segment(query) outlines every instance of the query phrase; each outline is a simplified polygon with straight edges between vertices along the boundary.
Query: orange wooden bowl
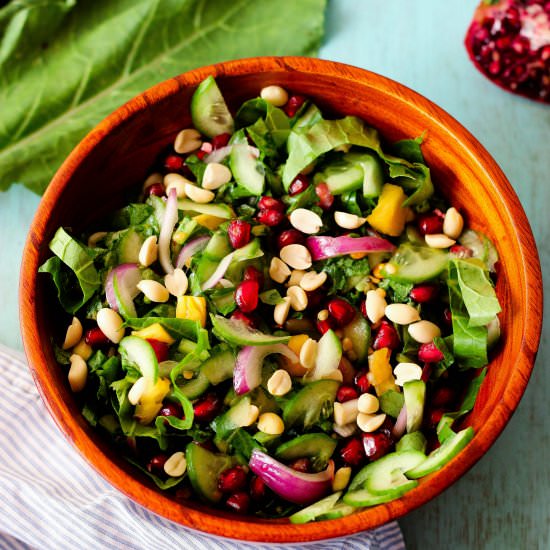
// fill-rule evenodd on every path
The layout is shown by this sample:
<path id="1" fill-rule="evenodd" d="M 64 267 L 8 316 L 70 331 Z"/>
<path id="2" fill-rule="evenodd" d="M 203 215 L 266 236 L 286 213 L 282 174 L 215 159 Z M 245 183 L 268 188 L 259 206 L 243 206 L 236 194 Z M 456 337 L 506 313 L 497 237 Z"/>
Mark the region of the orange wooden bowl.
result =
<path id="1" fill-rule="evenodd" d="M 45 194 L 31 226 L 24 253 L 20 287 L 20 313 L 24 346 L 37 386 L 54 419 L 70 441 L 106 480 L 137 502 L 160 515 L 193 529 L 236 539 L 275 542 L 303 542 L 342 536 L 378 526 L 405 514 L 439 494 L 467 471 L 488 449 L 508 422 L 526 387 L 538 347 L 542 318 L 542 283 L 537 249 L 526 217 L 514 191 L 499 167 L 477 140 L 453 118 L 425 98 L 390 79 L 356 68 L 331 62 L 305 58 L 255 58 L 224 63 L 192 71 L 162 83 L 141 94 L 106 118 L 79 144 L 57 172 Z M 179 129 L 191 126 L 188 106 L 195 86 L 211 73 L 215 76 L 231 108 L 236 108 L 243 100 L 256 96 L 264 85 L 276 83 L 296 93 L 307 95 L 330 113 L 357 115 L 379 130 L 390 141 L 427 134 L 423 149 L 437 186 L 451 203 L 465 212 L 469 226 L 484 232 L 496 243 L 500 256 L 497 291 L 501 304 L 502 343 L 491 364 L 474 410 L 465 422 L 476 430 L 474 439 L 460 455 L 437 472 L 421 480 L 418 487 L 397 500 L 359 512 L 341 519 L 294 526 L 286 520 L 269 520 L 238 516 L 191 501 L 182 503 L 158 491 L 149 480 L 120 457 L 83 419 L 66 381 L 66 376 L 55 360 L 50 340 L 56 331 L 44 276 L 38 276 L 38 266 L 49 256 L 48 243 L 59 226 L 71 227 L 77 232 L 104 213 L 124 203 L 125 191 L 143 181 L 160 150 L 172 142 Z"/>

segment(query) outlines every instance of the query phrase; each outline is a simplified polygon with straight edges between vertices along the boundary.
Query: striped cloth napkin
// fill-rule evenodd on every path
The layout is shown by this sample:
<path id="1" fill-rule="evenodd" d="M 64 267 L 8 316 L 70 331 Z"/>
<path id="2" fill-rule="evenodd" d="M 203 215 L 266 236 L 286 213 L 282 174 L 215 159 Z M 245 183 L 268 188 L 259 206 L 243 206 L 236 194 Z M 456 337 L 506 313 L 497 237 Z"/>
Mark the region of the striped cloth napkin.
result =
<path id="1" fill-rule="evenodd" d="M 306 545 L 283 545 L 249 544 L 213 537 L 184 528 L 152 513 L 130 500 L 111 486 L 91 468 L 63 437 L 49 416 L 32 380 L 23 355 L 0 346 L 0 550 L 21 550 L 31 548 L 41 550 L 95 550 L 106 549 L 139 550 L 186 548 L 197 550 L 215 549 L 224 550 L 288 550 L 302 548 Z M 394 522 L 377 529 L 344 538 L 308 544 L 307 547 L 322 550 L 404 550 L 405 546 L 399 526 Z"/>

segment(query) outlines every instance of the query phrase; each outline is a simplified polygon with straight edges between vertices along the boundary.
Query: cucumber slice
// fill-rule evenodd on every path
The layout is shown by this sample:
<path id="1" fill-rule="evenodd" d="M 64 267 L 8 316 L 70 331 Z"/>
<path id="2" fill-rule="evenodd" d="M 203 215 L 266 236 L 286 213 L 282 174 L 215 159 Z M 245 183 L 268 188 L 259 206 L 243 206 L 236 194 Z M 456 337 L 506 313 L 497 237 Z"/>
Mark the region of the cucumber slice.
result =
<path id="1" fill-rule="evenodd" d="M 187 470 L 189 479 L 193 488 L 198 495 L 205 500 L 212 503 L 216 503 L 221 500 L 222 494 L 218 488 L 218 478 L 221 472 L 229 468 L 235 464 L 235 460 L 231 457 L 210 452 L 196 443 L 193 442 L 187 445 L 186 450 Z"/>
<path id="2" fill-rule="evenodd" d="M 420 380 L 413 380 L 405 383 L 403 387 L 404 402 L 407 412 L 407 424 L 406 429 L 408 434 L 419 430 L 422 424 L 426 390 L 426 385 L 424 381 Z"/>
<path id="3" fill-rule="evenodd" d="M 347 325 L 343 329 L 343 336 L 349 338 L 353 345 L 353 349 L 357 356 L 357 361 L 363 361 L 367 357 L 371 334 L 370 326 L 366 320 L 361 314 L 357 314 L 355 318 Z"/>
<path id="4" fill-rule="evenodd" d="M 449 254 L 443 250 L 437 249 L 405 243 L 400 246 L 388 262 L 383 270 L 384 276 L 396 281 L 406 283 L 418 283 L 432 279 L 438 276 L 446 269 L 449 258 Z"/>
<path id="5" fill-rule="evenodd" d="M 209 76 L 199 84 L 193 95 L 191 102 L 191 115 L 194 127 L 204 135 L 211 138 L 224 133 L 232 134 L 234 130 L 234 122 L 226 103 L 213 76 Z"/>
<path id="6" fill-rule="evenodd" d="M 216 315 L 210 315 L 213 326 L 213 331 L 220 339 L 229 343 L 243 346 L 248 345 L 256 346 L 263 345 L 269 345 L 277 343 L 286 343 L 290 340 L 290 336 L 278 336 L 266 334 L 249 328 L 245 323 L 239 320 L 229 319 Z"/>
<path id="7" fill-rule="evenodd" d="M 293 514 L 289 518 L 290 522 L 294 524 L 301 524 L 306 523 L 315 519 L 319 516 L 328 513 L 335 506 L 342 493 L 341 491 L 330 495 Z"/>
<path id="8" fill-rule="evenodd" d="M 361 161 L 360 164 L 363 170 L 363 196 L 366 198 L 373 198 L 377 197 L 381 194 L 384 181 L 384 172 L 380 161 L 377 157 L 369 156 Z"/>
<path id="9" fill-rule="evenodd" d="M 313 382 L 307 384 L 292 398 L 284 405 L 283 412 L 283 418 L 286 429 L 294 428 L 297 430 L 305 430 L 316 424 L 320 421 L 330 417 L 332 413 L 334 401 L 340 384 L 336 381 L 327 379 Z"/>
<path id="10" fill-rule="evenodd" d="M 195 399 L 202 395 L 210 387 L 210 383 L 209 381 L 202 371 L 199 371 L 196 377 L 182 384 L 178 384 L 178 387 L 182 394 L 189 399 Z"/>
<path id="11" fill-rule="evenodd" d="M 388 502 L 396 498 L 390 495 L 376 495 L 365 489 L 357 489 L 359 490 L 350 491 L 343 496 L 343 503 L 349 505 L 355 508 L 360 507 L 368 507 Z"/>
<path id="12" fill-rule="evenodd" d="M 468 427 L 445 440 L 441 446 L 430 453 L 426 459 L 416 466 L 410 469 L 405 472 L 407 477 L 413 479 L 417 479 L 434 472 L 440 469 L 459 453 L 473 438 L 474 432 L 472 428 Z"/>
<path id="13" fill-rule="evenodd" d="M 235 215 L 232 209 L 227 204 L 209 203 L 204 204 L 202 203 L 196 203 L 188 199 L 178 199 L 178 209 L 183 211 L 196 213 L 199 214 L 205 214 L 224 219 L 231 219 Z"/>
<path id="14" fill-rule="evenodd" d="M 226 233 L 220 231 L 216 231 L 212 236 L 205 248 L 204 247 L 203 253 L 208 259 L 215 260 L 220 260 L 233 251 Z"/>
<path id="15" fill-rule="evenodd" d="M 316 518 L 318 520 L 325 520 L 338 519 L 349 515 L 356 511 L 357 511 L 357 507 L 347 504 L 341 501 L 336 503 L 332 508 L 325 513 L 321 515 Z"/>
<path id="16" fill-rule="evenodd" d="M 124 296 L 124 291 L 120 288 L 116 272 L 113 276 L 113 290 L 118 308 L 119 312 L 124 319 L 134 318 L 137 317 L 137 314 L 133 300 L 129 295 Z"/>
<path id="17" fill-rule="evenodd" d="M 321 470 L 326 466 L 336 447 L 337 441 L 326 434 L 322 433 L 312 433 L 299 436 L 280 445 L 275 451 L 275 457 L 285 461 L 289 461 L 304 457 L 313 458 L 315 469 Z"/>
<path id="18" fill-rule="evenodd" d="M 204 362 L 201 368 L 201 372 L 204 374 L 211 384 L 216 385 L 228 379 L 232 378 L 236 359 L 232 351 L 228 349 L 219 352 L 211 356 L 208 360 Z"/>
<path id="19" fill-rule="evenodd" d="M 416 486 L 416 482 L 407 478 L 403 473 L 416 467 L 422 462 L 426 460 L 424 453 L 417 451 L 410 450 L 408 451 L 394 452 L 384 456 L 371 464 L 367 479 L 364 483 L 364 487 L 372 494 L 390 496 L 393 498 L 397 498 Z"/>
<path id="20" fill-rule="evenodd" d="M 320 380 L 337 369 L 342 357 L 342 343 L 333 330 L 329 329 L 323 335 L 318 342 L 318 348 L 316 361 L 311 373 L 308 373 L 307 378 L 311 380 Z"/>
<path id="21" fill-rule="evenodd" d="M 262 164 L 258 160 L 252 153 L 248 144 L 240 143 L 234 144 L 230 154 L 230 166 L 234 177 L 238 184 L 255 196 L 261 195 L 264 189 L 265 181 L 265 176 Z"/>
<path id="22" fill-rule="evenodd" d="M 418 451 L 425 453 L 427 441 L 425 435 L 420 431 L 416 431 L 409 433 L 405 434 L 396 444 L 396 451 L 400 452 L 409 450 Z"/>
<path id="23" fill-rule="evenodd" d="M 214 430 L 219 438 L 226 439 L 228 435 L 236 429 L 248 424 L 250 413 L 251 400 L 249 396 L 246 396 L 241 399 L 223 414 L 215 418 L 212 424 Z"/>
<path id="24" fill-rule="evenodd" d="M 315 182 L 325 182 L 329 189 L 333 195 L 339 195 L 343 193 L 353 191 L 361 188 L 363 184 L 364 175 L 362 167 L 358 164 L 346 162 L 345 158 L 340 161 L 327 166 L 323 172 L 317 174 L 315 178 Z"/>
<path id="25" fill-rule="evenodd" d="M 116 243 L 116 248 L 119 264 L 128 263 L 133 263 L 137 264 L 139 261 L 139 252 L 145 239 L 140 233 L 131 228 L 125 230 Z"/>
<path id="26" fill-rule="evenodd" d="M 145 340 L 136 336 L 126 336 L 119 342 L 119 351 L 125 355 L 128 361 L 136 365 L 144 378 L 148 379 L 155 385 L 157 381 L 159 368 L 157 358 L 151 345 Z"/>

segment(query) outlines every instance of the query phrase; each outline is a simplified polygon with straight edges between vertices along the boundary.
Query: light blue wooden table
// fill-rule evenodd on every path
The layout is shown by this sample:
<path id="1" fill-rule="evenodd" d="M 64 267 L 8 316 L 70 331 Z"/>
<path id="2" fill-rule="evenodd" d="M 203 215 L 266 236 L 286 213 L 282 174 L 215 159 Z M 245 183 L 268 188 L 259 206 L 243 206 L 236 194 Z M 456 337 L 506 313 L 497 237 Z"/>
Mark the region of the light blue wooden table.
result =
<path id="1" fill-rule="evenodd" d="M 478 74 L 468 60 L 461 42 L 477 0 L 331 0 L 327 16 L 327 37 L 320 57 L 357 65 L 398 80 L 433 100 L 464 124 L 484 145 L 500 164 L 518 193 L 532 226 L 538 245 L 544 274 L 549 269 L 550 256 L 550 107 L 523 100 L 501 91 Z M 528 389 L 515 415 L 503 434 L 486 456 L 462 479 L 438 498 L 400 521 L 410 550 L 453 549 L 543 550 L 550 548 L 550 442 L 547 424 L 550 420 L 550 376 L 545 367 L 550 351 L 547 344 L 550 329 L 546 325 L 536 367 Z M 22 188 L 13 188 L 0 196 L 0 342 L 17 349 L 21 348 L 17 312 L 17 289 L 19 265 L 26 232 L 38 203 L 39 198 Z"/>

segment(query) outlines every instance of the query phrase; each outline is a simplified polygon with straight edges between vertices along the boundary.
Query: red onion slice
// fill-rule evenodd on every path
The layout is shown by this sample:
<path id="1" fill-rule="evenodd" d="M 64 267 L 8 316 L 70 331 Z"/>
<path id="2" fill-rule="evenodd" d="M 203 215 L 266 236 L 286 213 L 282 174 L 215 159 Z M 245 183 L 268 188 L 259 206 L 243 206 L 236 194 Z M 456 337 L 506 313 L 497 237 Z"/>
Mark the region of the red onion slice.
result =
<path id="1" fill-rule="evenodd" d="M 137 283 L 142 279 L 141 272 L 136 264 L 126 263 L 118 266 L 112 269 L 107 276 L 105 284 L 105 291 L 107 300 L 111 309 L 120 312 L 124 311 L 129 316 L 136 317 L 136 312 L 133 300 L 138 294 Z M 118 291 L 118 300 L 115 288 L 115 283 Z"/>
<path id="2" fill-rule="evenodd" d="M 204 249 L 210 240 L 210 236 L 204 235 L 193 240 L 183 246 L 176 260 L 175 268 L 183 268 L 185 265 L 187 260 L 197 253 Z"/>
<path id="3" fill-rule="evenodd" d="M 169 193 L 166 205 L 164 216 L 162 220 L 158 244 L 159 250 L 159 260 L 161 265 L 166 273 L 172 273 L 174 268 L 171 262 L 171 238 L 176 224 L 178 220 L 178 210 L 177 197 L 175 188 L 172 188 Z"/>
<path id="4" fill-rule="evenodd" d="M 392 430 L 392 436 L 397 440 L 401 438 L 406 431 L 407 421 L 407 414 L 406 407 L 404 404 L 398 416 L 395 424 Z"/>
<path id="5" fill-rule="evenodd" d="M 328 466 L 324 471 L 312 474 L 299 472 L 279 462 L 256 448 L 252 453 L 249 463 L 250 469 L 263 480 L 265 484 L 277 494 L 288 501 L 298 504 L 307 504 L 317 501 L 328 493 L 331 489 L 334 472 L 334 463 L 330 460 Z"/>
<path id="6" fill-rule="evenodd" d="M 237 356 L 233 377 L 234 388 L 237 395 L 243 394 L 259 386 L 261 382 L 261 374 L 263 362 L 266 356 L 275 353 L 283 355 L 293 362 L 297 362 L 299 359 L 295 353 L 285 344 L 271 344 L 273 345 L 251 346 L 246 346 L 241 349 Z"/>
<path id="7" fill-rule="evenodd" d="M 338 237 L 322 236 L 316 237 L 308 237 L 306 241 L 306 245 L 310 252 L 313 261 L 323 260 L 337 256 L 358 253 L 391 252 L 396 248 L 393 244 L 386 240 L 378 237 L 364 236 L 366 237 L 356 237 L 342 236 Z"/>
<path id="8" fill-rule="evenodd" d="M 226 272 L 233 259 L 234 251 L 224 257 L 220 262 L 218 266 L 214 272 L 209 279 L 202 284 L 201 288 L 203 291 L 209 289 L 213 287 L 222 279 Z"/>

